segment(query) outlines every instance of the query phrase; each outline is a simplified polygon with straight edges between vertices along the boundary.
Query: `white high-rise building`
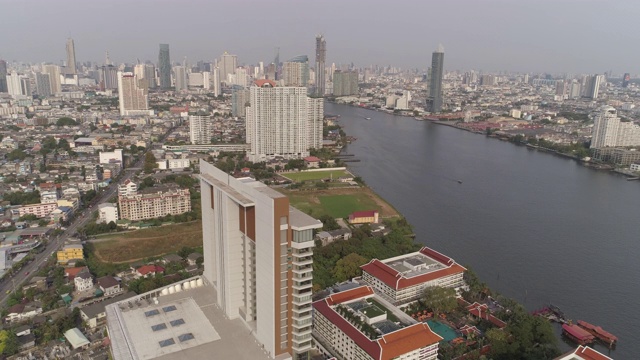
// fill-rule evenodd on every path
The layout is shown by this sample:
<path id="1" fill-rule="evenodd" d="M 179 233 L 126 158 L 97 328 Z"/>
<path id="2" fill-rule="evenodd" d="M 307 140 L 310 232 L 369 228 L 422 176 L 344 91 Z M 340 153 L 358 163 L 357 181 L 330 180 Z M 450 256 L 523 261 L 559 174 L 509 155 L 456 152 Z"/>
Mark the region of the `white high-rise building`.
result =
<path id="1" fill-rule="evenodd" d="M 118 84 L 118 90 L 120 114 L 122 116 L 137 115 L 149 115 L 153 114 L 153 110 L 149 110 L 148 103 L 148 88 L 139 86 L 140 82 L 134 74 L 129 72 L 117 72 Z"/>
<path id="2" fill-rule="evenodd" d="M 283 64 L 283 77 L 285 86 L 290 86 L 307 87 L 309 80 L 309 71 L 308 58 L 305 54 L 291 59 Z"/>
<path id="3" fill-rule="evenodd" d="M 618 147 L 636 146 L 640 145 L 640 126 L 632 122 L 622 122 L 618 116 L 616 109 L 610 106 L 603 106 L 595 117 L 593 129 L 592 133 L 591 148 Z"/>
<path id="4" fill-rule="evenodd" d="M 230 319 L 242 319 L 249 333 L 256 338 L 271 359 L 294 359 L 311 349 L 312 315 L 311 309 L 313 248 L 313 231 L 322 227 L 321 222 L 290 206 L 286 196 L 255 180 L 234 178 L 201 159 L 200 166 L 200 176 L 203 228 L 204 277 L 215 287 L 214 303 Z"/>
<path id="5" fill-rule="evenodd" d="M 212 81 L 211 87 L 215 97 L 220 96 L 221 92 L 221 84 L 220 71 L 219 67 L 214 67 L 212 70 L 211 83 Z"/>
<path id="6" fill-rule="evenodd" d="M 248 83 L 248 75 L 246 69 L 242 67 L 238 67 L 235 71 L 235 80 L 234 84 L 243 87 L 247 87 Z"/>
<path id="7" fill-rule="evenodd" d="M 250 89 L 250 105 L 246 110 L 246 139 L 250 145 L 249 161 L 259 162 L 278 156 L 291 159 L 308 157 L 310 148 L 318 148 L 322 145 L 321 136 L 323 105 L 321 99 L 307 97 L 307 89 L 303 87 L 276 87 L 275 81 L 267 80 L 257 80 Z"/>
<path id="8" fill-rule="evenodd" d="M 43 65 L 42 70 L 43 73 L 49 74 L 50 78 L 51 89 L 51 93 L 54 95 L 61 92 L 61 84 L 60 73 L 61 75 L 60 67 L 56 65 Z"/>
<path id="9" fill-rule="evenodd" d="M 213 124 L 211 120 L 211 116 L 195 115 L 190 115 L 189 120 L 190 140 L 191 144 L 210 144 L 213 134 Z"/>
<path id="10" fill-rule="evenodd" d="M 226 81 L 227 81 L 229 75 L 235 73 L 237 66 L 237 56 L 229 54 L 226 52 L 224 52 L 220 59 L 219 67 L 220 69 L 220 77 Z"/>
<path id="11" fill-rule="evenodd" d="M 6 78 L 8 90 L 8 93 L 13 96 L 17 96 L 24 95 L 22 88 L 21 80 L 23 76 L 18 74 L 16 71 L 13 71 L 9 74 L 7 74 Z"/>
<path id="12" fill-rule="evenodd" d="M 208 72 L 206 71 L 202 73 L 203 83 L 203 89 L 208 90 L 211 88 L 211 72 Z"/>
<path id="13" fill-rule="evenodd" d="M 177 91 L 186 90 L 188 85 L 188 81 L 186 68 L 183 66 L 176 66 L 174 67 L 175 87 L 175 91 Z"/>

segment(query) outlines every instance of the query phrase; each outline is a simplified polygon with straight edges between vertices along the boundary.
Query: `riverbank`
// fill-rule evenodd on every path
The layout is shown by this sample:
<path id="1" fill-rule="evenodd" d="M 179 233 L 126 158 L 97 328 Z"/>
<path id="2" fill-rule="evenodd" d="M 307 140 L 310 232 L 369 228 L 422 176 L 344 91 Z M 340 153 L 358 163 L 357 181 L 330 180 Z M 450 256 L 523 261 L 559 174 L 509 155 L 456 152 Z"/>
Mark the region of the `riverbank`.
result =
<path id="1" fill-rule="evenodd" d="M 425 120 L 437 125 L 447 126 L 476 134 L 480 134 L 490 138 L 492 138 L 511 143 L 518 146 L 525 146 L 530 149 L 548 153 L 557 156 L 573 160 L 579 164 L 585 167 L 596 170 L 605 171 L 622 175 L 630 178 L 634 178 L 638 176 L 637 174 L 621 169 L 617 169 L 613 166 L 608 164 L 587 160 L 571 154 L 548 148 L 521 142 L 512 141 L 509 136 L 503 136 L 499 134 L 492 133 L 487 135 L 486 131 L 481 131 L 461 126 L 458 126 L 459 122 L 445 121 L 437 121 Z"/>

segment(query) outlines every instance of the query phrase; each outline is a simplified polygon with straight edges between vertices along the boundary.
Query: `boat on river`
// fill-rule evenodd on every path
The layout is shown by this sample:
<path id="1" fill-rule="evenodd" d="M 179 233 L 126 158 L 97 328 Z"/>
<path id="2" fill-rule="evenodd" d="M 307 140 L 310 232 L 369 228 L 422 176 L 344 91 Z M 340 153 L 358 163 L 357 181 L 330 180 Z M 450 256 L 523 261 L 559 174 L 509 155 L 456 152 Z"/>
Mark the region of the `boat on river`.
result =
<path id="1" fill-rule="evenodd" d="M 616 345 L 618 338 L 612 334 L 606 331 L 599 326 L 596 326 L 582 320 L 578 320 L 577 323 L 578 326 L 587 331 L 605 344 L 611 348 Z"/>
<path id="2" fill-rule="evenodd" d="M 563 334 L 568 338 L 574 342 L 580 345 L 586 345 L 591 344 L 595 341 L 595 337 L 591 333 L 577 325 L 573 324 L 563 324 L 562 327 Z"/>

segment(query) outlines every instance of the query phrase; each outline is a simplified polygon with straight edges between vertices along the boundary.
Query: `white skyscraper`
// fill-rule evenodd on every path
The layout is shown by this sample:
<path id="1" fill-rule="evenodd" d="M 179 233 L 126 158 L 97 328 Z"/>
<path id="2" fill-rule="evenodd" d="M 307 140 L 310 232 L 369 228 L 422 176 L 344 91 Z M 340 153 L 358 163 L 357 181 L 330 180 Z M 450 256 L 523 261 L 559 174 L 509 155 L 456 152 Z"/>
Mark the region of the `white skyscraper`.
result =
<path id="1" fill-rule="evenodd" d="M 60 73 L 61 75 L 60 67 L 56 65 L 43 65 L 42 70 L 43 73 L 49 74 L 50 78 L 51 88 L 51 93 L 54 95 L 61 92 L 61 84 Z"/>
<path id="2" fill-rule="evenodd" d="M 21 82 L 22 76 L 17 73 L 18 72 L 12 71 L 11 73 L 6 76 L 8 91 L 9 94 L 13 96 L 17 96 L 24 95 L 22 89 Z"/>
<path id="3" fill-rule="evenodd" d="M 140 82 L 134 74 L 129 72 L 117 72 L 118 84 L 119 106 L 121 116 L 134 115 L 150 115 L 154 112 L 148 108 L 148 91 L 146 87 L 139 87 Z"/>
<path id="4" fill-rule="evenodd" d="M 211 72 L 208 72 L 206 71 L 202 73 L 203 81 L 203 89 L 207 90 L 211 88 Z"/>
<path id="5" fill-rule="evenodd" d="M 212 81 L 211 87 L 215 97 L 219 96 L 221 93 L 221 84 L 220 71 L 219 67 L 214 67 L 212 70 L 211 83 Z"/>
<path id="6" fill-rule="evenodd" d="M 200 176 L 203 228 L 204 276 L 217 290 L 211 300 L 230 319 L 243 319 L 249 333 L 256 338 L 271 359 L 296 359 L 311 348 L 312 316 L 311 312 L 312 276 L 312 250 L 314 246 L 313 231 L 322 227 L 321 222 L 290 206 L 286 196 L 255 180 L 234 178 L 204 161 L 200 161 Z"/>
<path id="7" fill-rule="evenodd" d="M 242 67 L 238 67 L 235 71 L 235 85 L 241 86 L 243 87 L 247 87 L 248 83 L 248 75 L 246 69 Z"/>
<path id="8" fill-rule="evenodd" d="M 234 74 L 237 67 L 237 56 L 229 54 L 225 51 L 221 57 L 219 65 L 220 71 L 220 77 L 226 82 L 229 74 Z"/>
<path id="9" fill-rule="evenodd" d="M 283 64 L 283 77 L 285 86 L 307 87 L 309 80 L 309 71 L 308 58 L 306 55 L 302 55 L 291 59 Z"/>
<path id="10" fill-rule="evenodd" d="M 177 91 L 186 90 L 188 85 L 188 81 L 186 68 L 183 66 L 175 66 L 173 69 L 174 77 L 174 81 L 175 91 Z"/>
<path id="11" fill-rule="evenodd" d="M 191 144 L 210 144 L 213 134 L 213 124 L 211 120 L 211 116 L 195 115 L 190 115 L 189 120 L 190 140 Z"/>
<path id="12" fill-rule="evenodd" d="M 251 144 L 249 159 L 255 162 L 263 161 L 276 156 L 281 156 L 287 158 L 302 158 L 309 155 L 309 148 L 321 146 L 321 142 L 323 104 L 321 100 L 308 97 L 306 87 L 276 87 L 274 82 L 270 80 L 257 80 L 250 90 L 250 105 L 246 110 L 246 132 L 247 142 Z"/>

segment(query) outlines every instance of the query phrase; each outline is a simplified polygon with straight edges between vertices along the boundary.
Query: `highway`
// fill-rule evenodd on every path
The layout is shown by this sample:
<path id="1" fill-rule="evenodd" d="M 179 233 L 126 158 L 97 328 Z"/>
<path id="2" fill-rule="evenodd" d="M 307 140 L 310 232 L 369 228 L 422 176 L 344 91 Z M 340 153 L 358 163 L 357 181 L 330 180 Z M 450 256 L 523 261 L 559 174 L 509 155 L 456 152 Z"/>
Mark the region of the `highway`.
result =
<path id="1" fill-rule="evenodd" d="M 136 172 L 140 170 L 145 157 L 143 153 L 137 162 L 133 165 L 124 170 L 123 175 L 117 183 L 112 183 L 105 189 L 98 193 L 96 197 L 91 201 L 85 209 L 78 213 L 63 233 L 54 238 L 50 238 L 44 250 L 35 254 L 35 259 L 25 266 L 17 273 L 12 276 L 6 275 L 0 283 L 0 308 L 4 307 L 9 295 L 6 291 L 12 291 L 19 288 L 29 277 L 33 276 L 48 259 L 61 248 L 65 240 L 74 234 L 91 220 L 94 212 L 97 211 L 98 205 L 105 202 L 117 194 L 118 185 L 131 178 Z"/>

